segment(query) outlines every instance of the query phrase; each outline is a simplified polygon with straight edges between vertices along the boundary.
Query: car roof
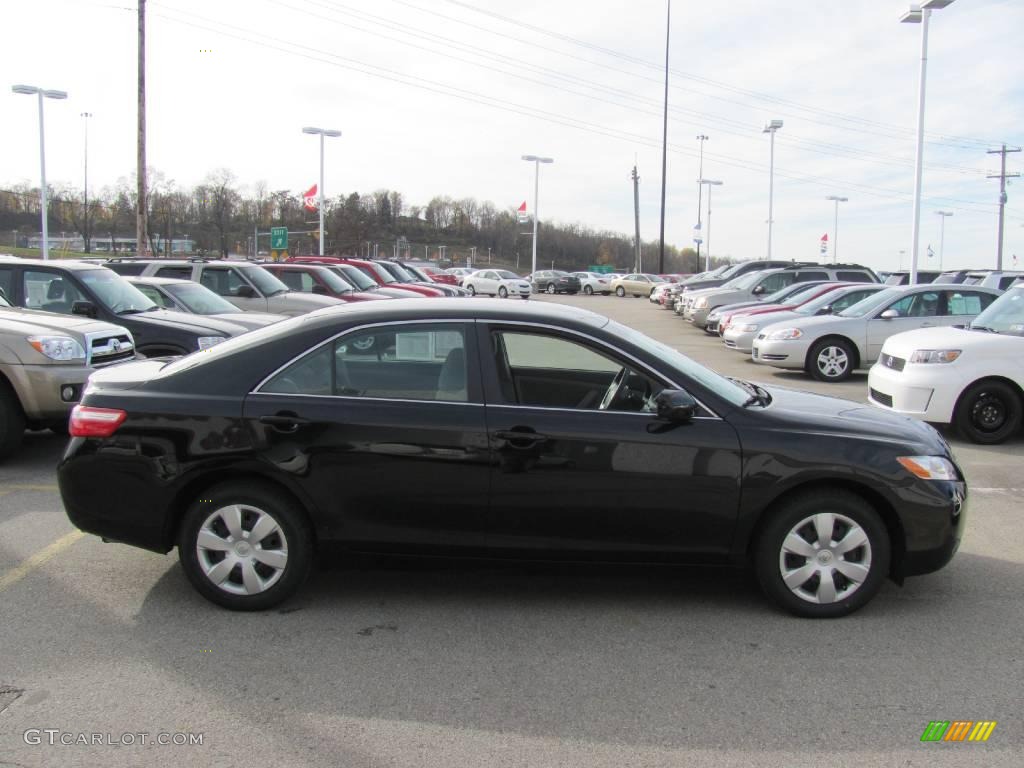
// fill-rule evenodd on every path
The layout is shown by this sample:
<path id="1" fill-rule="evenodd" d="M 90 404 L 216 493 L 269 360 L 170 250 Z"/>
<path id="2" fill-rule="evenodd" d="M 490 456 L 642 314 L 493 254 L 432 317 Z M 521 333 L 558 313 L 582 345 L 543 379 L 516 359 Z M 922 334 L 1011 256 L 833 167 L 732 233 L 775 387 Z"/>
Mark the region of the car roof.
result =
<path id="1" fill-rule="evenodd" d="M 137 282 L 152 285 L 178 285 L 182 284 L 199 285 L 193 281 L 186 279 L 163 277 L 153 276 L 125 275 L 123 277 L 130 282 Z"/>
<path id="2" fill-rule="evenodd" d="M 42 266 L 64 268 L 74 271 L 81 271 L 94 270 L 98 268 L 106 268 L 102 265 L 91 263 L 86 263 L 75 260 L 51 259 L 46 260 L 14 257 L 19 263 L 31 266 Z"/>

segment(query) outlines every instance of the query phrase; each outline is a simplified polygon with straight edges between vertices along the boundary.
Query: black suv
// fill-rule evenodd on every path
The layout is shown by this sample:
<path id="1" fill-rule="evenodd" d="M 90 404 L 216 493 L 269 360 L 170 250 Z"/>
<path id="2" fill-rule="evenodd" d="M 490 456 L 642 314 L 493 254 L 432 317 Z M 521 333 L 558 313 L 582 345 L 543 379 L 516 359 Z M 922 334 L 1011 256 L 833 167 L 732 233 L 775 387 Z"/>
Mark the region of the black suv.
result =
<path id="1" fill-rule="evenodd" d="M 8 300 L 16 306 L 66 314 L 75 314 L 99 319 L 127 328 L 135 339 L 137 352 L 146 357 L 153 357 L 185 354 L 212 346 L 230 337 L 244 333 L 248 329 L 227 321 L 162 309 L 119 275 L 103 266 L 81 262 L 30 259 L 0 260 L 0 284 L 9 285 Z"/>

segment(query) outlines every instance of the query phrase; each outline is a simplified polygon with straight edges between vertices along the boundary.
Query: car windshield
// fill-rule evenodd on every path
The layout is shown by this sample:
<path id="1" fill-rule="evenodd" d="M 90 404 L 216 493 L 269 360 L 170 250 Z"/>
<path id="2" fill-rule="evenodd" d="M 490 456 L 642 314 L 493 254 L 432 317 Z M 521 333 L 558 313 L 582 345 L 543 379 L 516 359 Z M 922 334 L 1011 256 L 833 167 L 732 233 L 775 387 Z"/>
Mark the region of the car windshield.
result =
<path id="1" fill-rule="evenodd" d="M 650 282 L 658 283 L 662 283 L 667 281 L 658 275 L 649 274 L 644 275 L 652 281 Z"/>
<path id="2" fill-rule="evenodd" d="M 878 307 L 896 299 L 906 294 L 906 291 L 895 288 L 889 288 L 866 297 L 838 314 L 839 317 L 863 317 Z"/>
<path id="3" fill-rule="evenodd" d="M 389 263 L 380 263 L 379 266 L 388 271 L 399 280 L 405 282 L 416 282 L 418 278 L 414 276 L 397 264 Z"/>
<path id="4" fill-rule="evenodd" d="M 497 274 L 499 278 L 506 280 L 510 280 L 519 279 L 519 276 L 512 272 L 507 270 L 496 270 Z"/>
<path id="5" fill-rule="evenodd" d="M 315 270 L 331 292 L 336 293 L 346 293 L 352 291 L 352 287 L 332 270 L 324 268 L 324 269 Z"/>
<path id="6" fill-rule="evenodd" d="M 397 283 L 398 281 L 391 272 L 386 269 L 383 265 L 376 263 L 368 263 L 366 269 L 371 271 L 380 278 L 381 281 L 385 284 Z"/>
<path id="7" fill-rule="evenodd" d="M 738 406 L 743 406 L 750 398 L 750 392 L 733 381 L 697 363 L 692 359 L 663 343 L 655 340 L 629 327 L 610 320 L 605 327 L 606 330 L 644 350 L 653 356 L 665 362 L 732 404 Z"/>
<path id="8" fill-rule="evenodd" d="M 0 292 L 0 307 L 10 307 L 12 306 Z"/>
<path id="9" fill-rule="evenodd" d="M 779 301 L 782 306 L 796 306 L 808 301 L 817 293 L 822 290 L 822 286 L 818 285 L 814 285 L 803 289 Z M 764 301 L 769 301 L 770 297 Z"/>
<path id="10" fill-rule="evenodd" d="M 794 312 L 803 315 L 812 315 L 816 314 L 818 310 L 833 303 L 838 299 L 842 297 L 847 291 L 840 290 L 830 291 L 816 298 L 807 301 L 799 307 L 794 308 Z M 863 290 L 862 287 L 857 290 Z"/>
<path id="11" fill-rule="evenodd" d="M 431 278 L 421 269 L 410 265 L 401 265 L 403 270 L 411 275 L 414 279 L 426 282 L 432 282 Z"/>
<path id="12" fill-rule="evenodd" d="M 210 314 L 239 313 L 243 311 L 206 287 L 197 283 L 189 282 L 183 282 L 179 284 L 166 284 L 162 286 L 166 292 L 182 303 L 189 311 L 198 314 Z"/>
<path id="13" fill-rule="evenodd" d="M 109 310 L 117 314 L 142 312 L 156 309 L 157 305 L 120 275 L 106 268 L 78 272 L 77 275 L 85 285 L 89 287 L 103 305 Z"/>
<path id="14" fill-rule="evenodd" d="M 244 276 L 265 296 L 270 296 L 289 291 L 288 287 L 271 273 L 261 267 L 255 266 L 250 266 L 243 269 Z"/>
<path id="15" fill-rule="evenodd" d="M 374 289 L 377 284 L 369 277 L 358 268 L 350 265 L 338 265 L 338 266 L 330 268 L 339 272 L 357 288 L 364 291 Z"/>
<path id="16" fill-rule="evenodd" d="M 780 303 L 792 296 L 807 290 L 806 286 L 801 287 L 800 284 L 793 284 L 784 287 L 769 295 L 762 297 L 761 301 L 765 303 Z"/>
<path id="17" fill-rule="evenodd" d="M 739 276 L 725 282 L 721 287 L 725 288 L 741 290 L 749 288 L 761 278 L 761 271 L 753 271 Z"/>
<path id="18" fill-rule="evenodd" d="M 1009 335 L 1024 336 L 1024 286 L 1020 286 L 1008 290 L 975 318 L 969 326 L 973 329 L 983 329 Z"/>

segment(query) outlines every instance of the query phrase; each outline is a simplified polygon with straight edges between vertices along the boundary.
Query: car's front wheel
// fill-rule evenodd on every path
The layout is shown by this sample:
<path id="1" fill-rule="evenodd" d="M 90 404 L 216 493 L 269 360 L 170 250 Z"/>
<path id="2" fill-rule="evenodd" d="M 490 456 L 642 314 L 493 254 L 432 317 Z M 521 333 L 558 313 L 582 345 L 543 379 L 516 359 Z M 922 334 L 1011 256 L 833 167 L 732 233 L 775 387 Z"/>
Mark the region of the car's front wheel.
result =
<path id="1" fill-rule="evenodd" d="M 965 391 L 959 400 L 954 413 L 954 423 L 960 433 L 973 442 L 981 444 L 996 444 L 1004 441 L 1018 432 L 1022 423 L 1022 399 L 1016 390 L 1008 384 L 998 381 L 982 381 L 974 384 Z"/>
<path id="2" fill-rule="evenodd" d="M 470 296 L 475 296 L 476 292 L 475 288 L 471 283 L 468 287 L 467 285 L 467 291 L 469 292 Z"/>
<path id="3" fill-rule="evenodd" d="M 817 343 L 811 350 L 808 360 L 808 371 L 815 378 L 821 381 L 831 383 L 843 381 L 849 378 L 856 365 L 856 354 L 851 346 L 847 341 L 840 339 L 826 339 Z"/>
<path id="4" fill-rule="evenodd" d="M 763 590 L 772 601 L 791 613 L 808 618 L 835 618 L 849 614 L 864 606 L 878 592 L 889 570 L 891 545 L 885 524 L 872 506 L 854 493 L 832 488 L 828 493 L 803 493 L 788 500 L 770 513 L 771 517 L 763 527 L 755 544 L 754 565 L 757 578 Z"/>
<path id="5" fill-rule="evenodd" d="M 292 499 L 274 486 L 257 483 L 230 482 L 212 488 L 193 501 L 183 519 L 178 542 L 179 558 L 187 577 L 200 594 L 212 602 L 232 610 L 263 610 L 278 604 L 294 594 L 308 576 L 312 565 L 314 550 L 313 535 L 305 516 Z"/>
<path id="6" fill-rule="evenodd" d="M 585 285 L 583 289 L 583 292 L 587 295 L 593 295 L 594 292 L 592 287 L 589 285 Z"/>
<path id="7" fill-rule="evenodd" d="M 625 289 L 621 286 L 620 286 L 616 288 L 615 292 L 617 296 L 621 298 L 625 296 Z"/>
<path id="8" fill-rule="evenodd" d="M 508 297 L 508 292 L 505 286 L 500 286 L 498 290 L 498 296 L 503 299 Z"/>
<path id="9" fill-rule="evenodd" d="M 553 295 L 557 292 L 555 284 L 549 283 L 546 288 L 546 293 Z"/>

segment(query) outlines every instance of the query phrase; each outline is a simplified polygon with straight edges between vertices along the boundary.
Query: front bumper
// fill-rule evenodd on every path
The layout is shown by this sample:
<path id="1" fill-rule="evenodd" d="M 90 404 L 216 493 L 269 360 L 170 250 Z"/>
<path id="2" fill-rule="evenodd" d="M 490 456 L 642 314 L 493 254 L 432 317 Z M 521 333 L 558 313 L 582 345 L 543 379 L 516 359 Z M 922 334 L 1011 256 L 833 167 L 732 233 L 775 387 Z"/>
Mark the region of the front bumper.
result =
<path id="1" fill-rule="evenodd" d="M 710 309 L 706 307 L 701 308 L 693 308 L 688 311 L 686 318 L 690 322 L 695 325 L 702 328 L 706 325 L 707 318 L 710 311 Z"/>
<path id="2" fill-rule="evenodd" d="M 781 368 L 794 369 L 804 369 L 810 342 L 802 339 L 772 341 L 767 339 L 755 338 L 752 344 L 751 354 L 754 362 Z"/>
<path id="3" fill-rule="evenodd" d="M 951 423 L 957 399 L 967 383 L 955 363 L 947 365 L 941 364 L 917 364 L 907 363 L 902 371 L 894 370 L 877 361 L 869 371 L 868 384 L 869 388 L 868 401 L 877 407 L 915 417 L 928 422 Z"/>
<path id="4" fill-rule="evenodd" d="M 899 512 L 906 540 L 906 550 L 902 559 L 892 575 L 899 578 L 933 572 L 948 564 L 958 549 L 962 540 L 967 520 L 967 486 L 965 482 L 921 481 L 916 503 L 902 504 Z"/>
<path id="5" fill-rule="evenodd" d="M 738 331 L 731 327 L 722 334 L 722 339 L 726 347 L 745 354 L 751 354 L 753 343 L 758 332 L 756 331 Z"/>
<path id="6" fill-rule="evenodd" d="M 85 382 L 94 369 L 78 365 L 25 365 L 5 367 L 3 372 L 11 382 L 19 398 L 26 417 L 31 421 L 56 420 L 66 418 L 72 408 L 80 399 Z"/>

